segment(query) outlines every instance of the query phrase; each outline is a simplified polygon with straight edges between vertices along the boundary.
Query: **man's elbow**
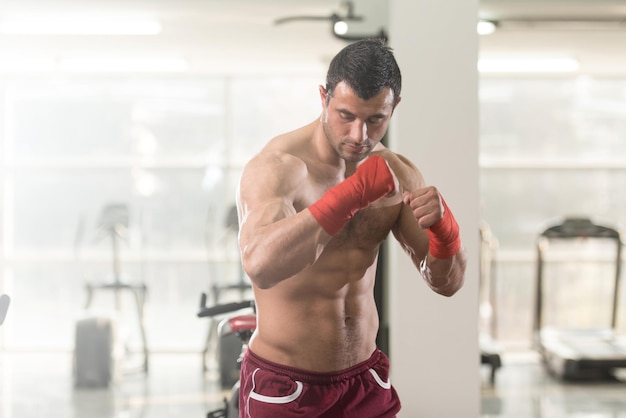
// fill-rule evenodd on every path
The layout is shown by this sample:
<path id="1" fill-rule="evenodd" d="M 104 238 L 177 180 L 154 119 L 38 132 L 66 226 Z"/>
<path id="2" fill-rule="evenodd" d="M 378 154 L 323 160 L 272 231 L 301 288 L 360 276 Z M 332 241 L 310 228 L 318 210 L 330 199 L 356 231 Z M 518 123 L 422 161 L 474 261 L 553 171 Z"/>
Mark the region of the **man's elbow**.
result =
<path id="1" fill-rule="evenodd" d="M 463 275 L 460 279 L 452 280 L 445 285 L 440 287 L 431 286 L 434 291 L 440 295 L 447 297 L 452 297 L 463 287 L 464 279 Z"/>
<path id="2" fill-rule="evenodd" d="M 465 252 L 462 248 L 455 256 L 454 261 L 448 275 L 448 280 L 446 284 L 438 293 L 444 296 L 450 297 L 457 293 L 463 286 L 464 282 L 467 262 Z"/>
<path id="3" fill-rule="evenodd" d="M 247 263 L 243 262 L 243 269 L 247 276 L 255 286 L 259 288 L 264 290 L 272 287 L 277 283 L 273 279 L 271 275 L 267 273 L 264 269 L 251 267 Z"/>
<path id="4" fill-rule="evenodd" d="M 261 289 L 269 289 L 275 284 L 272 280 L 272 274 L 269 270 L 267 263 L 260 257 L 254 256 L 254 252 L 246 251 L 245 248 L 242 252 L 241 262 L 243 270 L 249 279 L 253 282 L 255 286 Z"/>

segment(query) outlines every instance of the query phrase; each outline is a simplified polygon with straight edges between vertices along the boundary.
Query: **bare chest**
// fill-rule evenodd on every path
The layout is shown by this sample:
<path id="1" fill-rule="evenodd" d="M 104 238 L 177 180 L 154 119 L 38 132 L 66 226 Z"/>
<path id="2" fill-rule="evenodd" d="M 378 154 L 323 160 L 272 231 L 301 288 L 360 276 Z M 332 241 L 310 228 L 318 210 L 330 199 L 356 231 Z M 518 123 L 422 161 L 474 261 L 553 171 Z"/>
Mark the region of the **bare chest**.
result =
<path id="1" fill-rule="evenodd" d="M 368 247 L 372 245 L 377 245 L 385 239 L 397 220 L 400 210 L 400 204 L 392 206 L 377 207 L 375 206 L 366 208 L 358 211 L 339 233 L 333 239 L 333 245 L 341 246 L 346 245 L 357 247 Z"/>

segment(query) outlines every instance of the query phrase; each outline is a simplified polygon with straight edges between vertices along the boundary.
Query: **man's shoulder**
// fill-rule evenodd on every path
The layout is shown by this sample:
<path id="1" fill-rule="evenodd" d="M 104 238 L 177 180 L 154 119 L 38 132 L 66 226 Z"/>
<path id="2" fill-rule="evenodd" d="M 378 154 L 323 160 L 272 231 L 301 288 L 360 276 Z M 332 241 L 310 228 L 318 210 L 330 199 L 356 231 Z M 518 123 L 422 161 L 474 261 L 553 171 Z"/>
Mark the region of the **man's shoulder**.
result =
<path id="1" fill-rule="evenodd" d="M 305 168 L 305 155 L 307 147 L 307 138 L 296 134 L 298 130 L 277 136 L 268 141 L 264 146 L 247 164 L 258 164 L 272 166 L 279 170 L 285 170 L 301 169 Z"/>
<path id="2" fill-rule="evenodd" d="M 242 181 L 257 184 L 267 184 L 282 190 L 295 188 L 307 176 L 307 167 L 301 158 L 281 148 L 269 147 L 265 147 L 248 162 L 244 168 L 242 176 Z"/>
<path id="3" fill-rule="evenodd" d="M 288 150 L 278 147 L 265 147 L 255 156 L 248 162 L 248 165 L 260 165 L 279 170 L 288 170 L 295 169 L 304 165 L 303 159 Z"/>

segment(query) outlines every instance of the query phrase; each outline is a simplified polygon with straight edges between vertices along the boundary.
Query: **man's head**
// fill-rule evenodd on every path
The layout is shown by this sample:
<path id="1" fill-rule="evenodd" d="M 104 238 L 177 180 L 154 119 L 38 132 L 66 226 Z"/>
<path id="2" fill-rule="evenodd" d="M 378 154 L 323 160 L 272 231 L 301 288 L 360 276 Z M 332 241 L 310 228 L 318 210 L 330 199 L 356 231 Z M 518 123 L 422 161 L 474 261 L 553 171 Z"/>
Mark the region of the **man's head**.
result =
<path id="1" fill-rule="evenodd" d="M 355 42 L 342 49 L 331 61 L 326 78 L 327 101 L 331 98 L 337 84 L 343 81 L 362 99 L 367 100 L 377 95 L 386 87 L 390 88 L 394 95 L 394 107 L 400 99 L 401 87 L 401 73 L 391 49 L 380 39 L 371 38 Z"/>

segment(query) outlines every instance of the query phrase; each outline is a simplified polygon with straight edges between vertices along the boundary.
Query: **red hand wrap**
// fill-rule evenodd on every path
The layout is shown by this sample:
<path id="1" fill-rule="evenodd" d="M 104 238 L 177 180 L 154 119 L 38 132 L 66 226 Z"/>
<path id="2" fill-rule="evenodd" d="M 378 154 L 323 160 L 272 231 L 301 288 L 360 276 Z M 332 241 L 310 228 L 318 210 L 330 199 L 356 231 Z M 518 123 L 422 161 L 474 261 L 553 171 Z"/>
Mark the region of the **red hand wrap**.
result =
<path id="1" fill-rule="evenodd" d="M 442 218 L 434 224 L 429 227 L 426 231 L 429 237 L 429 250 L 431 255 L 440 259 L 450 258 L 458 252 L 461 246 L 461 242 L 459 232 L 459 227 L 452 213 L 442 198 L 442 202 L 444 207 L 444 214 Z"/>
<path id="2" fill-rule="evenodd" d="M 310 212 L 327 233 L 331 235 L 338 233 L 357 211 L 366 207 L 371 203 L 389 194 L 395 187 L 394 179 L 386 162 L 382 157 L 373 155 L 358 166 L 354 174 L 339 184 L 331 188 L 316 202 L 309 207 Z"/>

